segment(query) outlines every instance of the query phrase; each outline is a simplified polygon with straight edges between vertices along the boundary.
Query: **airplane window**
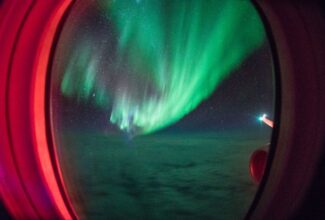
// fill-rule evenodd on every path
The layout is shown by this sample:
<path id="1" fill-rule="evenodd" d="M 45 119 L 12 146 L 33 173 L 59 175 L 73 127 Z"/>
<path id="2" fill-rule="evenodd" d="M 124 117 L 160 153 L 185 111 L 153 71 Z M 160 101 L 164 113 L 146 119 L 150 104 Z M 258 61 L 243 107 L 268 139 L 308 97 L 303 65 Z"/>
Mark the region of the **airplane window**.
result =
<path id="1" fill-rule="evenodd" d="M 75 4 L 66 20 L 59 37 L 51 70 L 50 112 L 53 137 L 67 190 L 71 200 L 80 216 L 93 219 L 236 219 L 244 217 L 259 187 L 249 175 L 249 160 L 255 150 L 269 146 L 273 123 L 275 89 L 271 51 L 262 22 L 255 8 L 249 1 L 223 0 L 200 1 L 196 0 L 114 0 L 109 1 L 82 1 Z"/>

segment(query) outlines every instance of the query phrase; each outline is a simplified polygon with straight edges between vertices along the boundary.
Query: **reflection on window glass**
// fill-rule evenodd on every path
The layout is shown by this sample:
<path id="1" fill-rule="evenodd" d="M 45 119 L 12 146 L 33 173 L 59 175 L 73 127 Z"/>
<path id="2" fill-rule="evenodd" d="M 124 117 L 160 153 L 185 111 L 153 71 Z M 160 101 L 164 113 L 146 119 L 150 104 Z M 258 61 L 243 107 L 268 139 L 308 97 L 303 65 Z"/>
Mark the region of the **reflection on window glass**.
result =
<path id="1" fill-rule="evenodd" d="M 56 50 L 51 75 L 51 114 L 54 139 L 68 193 L 80 216 L 92 219 L 235 219 L 243 217 L 255 195 L 257 187 L 250 178 L 248 168 L 249 158 L 252 152 L 270 141 L 271 129 L 259 122 L 258 116 L 266 111 L 272 119 L 273 109 L 273 80 L 271 55 L 261 20 L 250 1 L 224 0 L 102 0 L 98 1 L 82 1 L 75 4 L 63 28 Z"/>

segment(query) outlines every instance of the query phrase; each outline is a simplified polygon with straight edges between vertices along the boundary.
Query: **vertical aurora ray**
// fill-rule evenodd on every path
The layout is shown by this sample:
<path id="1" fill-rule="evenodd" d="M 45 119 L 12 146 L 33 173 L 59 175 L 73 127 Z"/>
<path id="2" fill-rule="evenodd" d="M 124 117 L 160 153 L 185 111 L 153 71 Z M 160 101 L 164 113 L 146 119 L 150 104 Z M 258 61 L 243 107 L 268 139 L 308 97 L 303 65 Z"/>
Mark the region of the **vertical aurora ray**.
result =
<path id="1" fill-rule="evenodd" d="M 97 56 L 101 49 L 92 50 L 83 43 L 80 47 L 82 52 L 74 53 L 66 68 L 61 85 L 61 92 L 67 96 L 75 96 L 87 100 L 94 94 L 100 94 L 100 98 L 96 98 L 98 106 L 110 106 L 109 117 L 110 122 L 117 125 L 121 130 L 134 134 L 148 134 L 173 124 L 197 107 L 204 100 L 209 97 L 222 81 L 244 61 L 255 50 L 262 45 L 265 39 L 264 29 L 257 13 L 249 1 L 227 0 L 181 0 L 177 1 L 167 0 L 117 0 L 113 1 L 100 1 L 101 11 L 105 16 L 114 37 L 114 50 L 107 56 Z"/>

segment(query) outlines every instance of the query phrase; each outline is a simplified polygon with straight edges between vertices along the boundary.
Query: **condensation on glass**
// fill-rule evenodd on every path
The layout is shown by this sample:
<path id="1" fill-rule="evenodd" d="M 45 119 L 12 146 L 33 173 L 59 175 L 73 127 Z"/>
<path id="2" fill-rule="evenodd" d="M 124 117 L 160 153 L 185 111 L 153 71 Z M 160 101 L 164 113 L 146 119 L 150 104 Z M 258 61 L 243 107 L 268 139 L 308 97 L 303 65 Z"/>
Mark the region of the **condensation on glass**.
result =
<path id="1" fill-rule="evenodd" d="M 249 159 L 252 152 L 270 142 L 272 129 L 258 120 L 260 114 L 267 113 L 272 120 L 274 108 L 274 84 L 273 67 L 270 50 L 262 23 L 254 7 L 249 1 L 151 0 L 104 0 L 98 1 L 82 1 L 75 3 L 65 23 L 56 48 L 51 74 L 50 113 L 55 145 L 68 193 L 78 213 L 83 218 L 102 219 L 238 219 L 245 215 L 255 195 L 258 186 L 249 178 Z"/>

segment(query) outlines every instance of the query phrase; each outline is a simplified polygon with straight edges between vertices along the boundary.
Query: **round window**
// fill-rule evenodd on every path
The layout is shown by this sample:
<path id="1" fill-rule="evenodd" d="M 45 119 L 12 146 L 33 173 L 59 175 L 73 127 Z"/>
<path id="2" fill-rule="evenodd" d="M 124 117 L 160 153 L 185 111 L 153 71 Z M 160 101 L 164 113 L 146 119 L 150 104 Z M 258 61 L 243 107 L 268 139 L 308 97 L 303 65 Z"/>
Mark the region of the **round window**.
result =
<path id="1" fill-rule="evenodd" d="M 262 22 L 255 8 L 249 1 L 189 0 L 109 0 L 103 1 L 81 1 L 74 5 L 63 27 L 54 56 L 51 75 L 50 108 L 54 141 L 68 193 L 79 215 L 87 218 L 102 219 L 236 219 L 244 217 L 254 197 L 258 187 L 251 179 L 249 172 L 249 160 L 253 151 L 269 143 L 272 129 L 259 121 L 267 117 L 258 118 L 266 112 L 268 120 L 273 118 L 275 92 L 272 57 Z"/>

